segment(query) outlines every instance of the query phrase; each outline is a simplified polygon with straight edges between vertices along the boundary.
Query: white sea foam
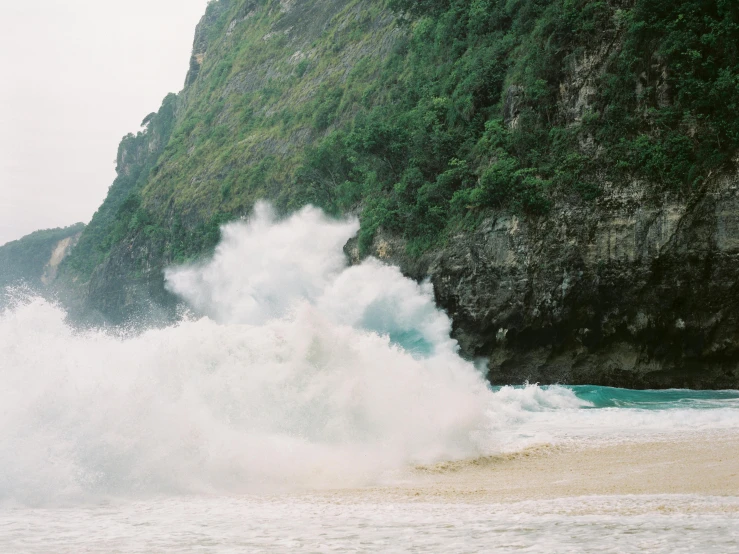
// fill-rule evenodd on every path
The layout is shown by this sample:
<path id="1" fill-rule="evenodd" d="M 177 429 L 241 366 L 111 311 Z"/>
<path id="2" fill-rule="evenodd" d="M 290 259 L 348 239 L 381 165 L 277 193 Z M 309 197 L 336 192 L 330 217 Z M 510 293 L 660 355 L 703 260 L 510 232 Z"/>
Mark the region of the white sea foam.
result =
<path id="1" fill-rule="evenodd" d="M 240 492 L 373 483 L 410 464 L 471 457 L 574 435 L 611 436 L 637 425 L 661 431 L 723 427 L 736 421 L 736 412 L 706 411 L 698 418 L 678 412 L 642 413 L 638 410 L 586 410 L 589 404 L 564 387 L 491 390 L 473 364 L 459 358 L 448 317 L 435 307 L 431 287 L 408 280 L 397 269 L 373 260 L 348 268 L 341 248 L 357 229 L 357 220 L 332 221 L 310 207 L 280 222 L 264 204 L 249 221 L 225 226 L 223 241 L 210 262 L 168 271 L 168 286 L 204 316 L 127 338 L 100 331 L 76 332 L 64 323 L 64 311 L 38 298 L 25 301 L 0 316 L 0 500 L 43 504 L 104 496 L 137 496 L 165 493 Z"/>
<path id="2" fill-rule="evenodd" d="M 90 553 L 213 552 L 330 552 L 385 553 L 432 552 L 456 554 L 475 552 L 522 552 L 551 554 L 648 552 L 654 554 L 721 554 L 737 551 L 739 528 L 736 524 L 739 502 L 734 498 L 722 498 L 664 495 L 596 497 L 500 504 L 468 504 L 457 502 L 412 503 L 367 502 L 353 498 L 284 497 L 280 498 L 228 497 L 171 498 L 151 501 L 57 510 L 14 510 L 0 513 L 0 550 L 7 552 L 75 554 L 82 551 Z"/>

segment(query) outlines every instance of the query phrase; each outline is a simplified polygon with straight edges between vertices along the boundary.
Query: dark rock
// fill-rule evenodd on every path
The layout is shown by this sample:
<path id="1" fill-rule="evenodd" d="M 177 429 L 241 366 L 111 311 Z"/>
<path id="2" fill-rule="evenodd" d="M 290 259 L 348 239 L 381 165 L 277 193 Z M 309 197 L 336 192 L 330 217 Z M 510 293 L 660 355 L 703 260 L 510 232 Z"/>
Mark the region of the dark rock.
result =
<path id="1" fill-rule="evenodd" d="M 525 89 L 521 86 L 515 85 L 511 85 L 506 92 L 503 110 L 504 112 L 504 120 L 507 125 L 514 127 L 517 125 L 518 118 L 525 96 Z"/>
<path id="2" fill-rule="evenodd" d="M 449 313 L 464 356 L 489 358 L 489 378 L 494 385 L 529 382 L 604 385 L 637 388 L 739 388 L 739 216 L 739 177 L 733 176 L 715 180 L 692 197 L 683 200 L 665 195 L 647 199 L 644 185 L 635 182 L 627 189 L 607 189 L 594 207 L 561 200 L 546 218 L 522 218 L 500 212 L 471 233 L 459 233 L 429 259 L 413 261 L 406 256 L 401 242 L 380 233 L 373 244 L 373 254 L 400 265 L 407 275 L 431 278 L 439 305 Z"/>

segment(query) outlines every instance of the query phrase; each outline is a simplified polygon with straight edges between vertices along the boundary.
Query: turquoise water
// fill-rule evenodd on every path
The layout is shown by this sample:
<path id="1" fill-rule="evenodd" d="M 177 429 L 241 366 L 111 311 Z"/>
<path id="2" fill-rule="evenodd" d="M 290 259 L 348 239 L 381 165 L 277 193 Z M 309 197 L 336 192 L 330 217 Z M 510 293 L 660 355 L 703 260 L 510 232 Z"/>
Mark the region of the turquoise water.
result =
<path id="1" fill-rule="evenodd" d="M 707 391 L 685 390 L 633 390 L 594 386 L 546 386 L 528 385 L 519 387 L 499 387 L 493 389 L 496 425 L 494 432 L 503 450 L 510 451 L 540 443 L 579 443 L 591 445 L 658 440 L 684 440 L 689 437 L 720 433 L 735 433 L 739 423 L 739 390 Z"/>
<path id="2" fill-rule="evenodd" d="M 687 409 L 702 409 L 739 408 L 739 391 L 735 390 L 704 391 L 683 389 L 655 390 L 635 390 L 594 386 L 572 386 L 568 388 L 574 392 L 577 397 L 592 404 L 592 408 L 628 408 L 648 410 Z"/>

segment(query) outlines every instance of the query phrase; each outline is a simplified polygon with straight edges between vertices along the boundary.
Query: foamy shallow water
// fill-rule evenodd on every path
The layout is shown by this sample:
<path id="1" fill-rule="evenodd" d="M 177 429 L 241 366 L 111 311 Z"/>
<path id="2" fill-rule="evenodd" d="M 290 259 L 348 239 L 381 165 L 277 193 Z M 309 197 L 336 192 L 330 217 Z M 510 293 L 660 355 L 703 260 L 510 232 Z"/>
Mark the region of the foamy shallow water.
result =
<path id="1" fill-rule="evenodd" d="M 54 553 L 249 552 L 538 552 L 557 553 L 583 552 L 718 553 L 735 552 L 739 547 L 739 499 L 689 496 L 634 496 L 594 497 L 501 504 L 352 502 L 338 496 L 264 497 L 170 498 L 125 504 L 64 509 L 20 509 L 0 511 L 0 551 L 20 553 Z"/>

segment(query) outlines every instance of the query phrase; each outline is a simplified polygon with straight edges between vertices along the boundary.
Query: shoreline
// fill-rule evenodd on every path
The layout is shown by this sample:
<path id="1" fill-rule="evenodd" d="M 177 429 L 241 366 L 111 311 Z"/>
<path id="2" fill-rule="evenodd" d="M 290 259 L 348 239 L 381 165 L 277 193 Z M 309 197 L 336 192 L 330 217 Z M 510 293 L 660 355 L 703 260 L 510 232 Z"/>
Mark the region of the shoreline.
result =
<path id="1" fill-rule="evenodd" d="M 329 496 L 341 496 L 359 501 L 438 502 L 508 503 L 581 497 L 639 495 L 649 496 L 670 495 L 693 495 L 723 497 L 739 497 L 739 432 L 721 432 L 708 435 L 682 437 L 674 440 L 654 440 L 590 446 L 579 443 L 563 445 L 542 445 L 515 453 L 415 467 L 396 482 L 365 488 L 326 491 Z"/>

